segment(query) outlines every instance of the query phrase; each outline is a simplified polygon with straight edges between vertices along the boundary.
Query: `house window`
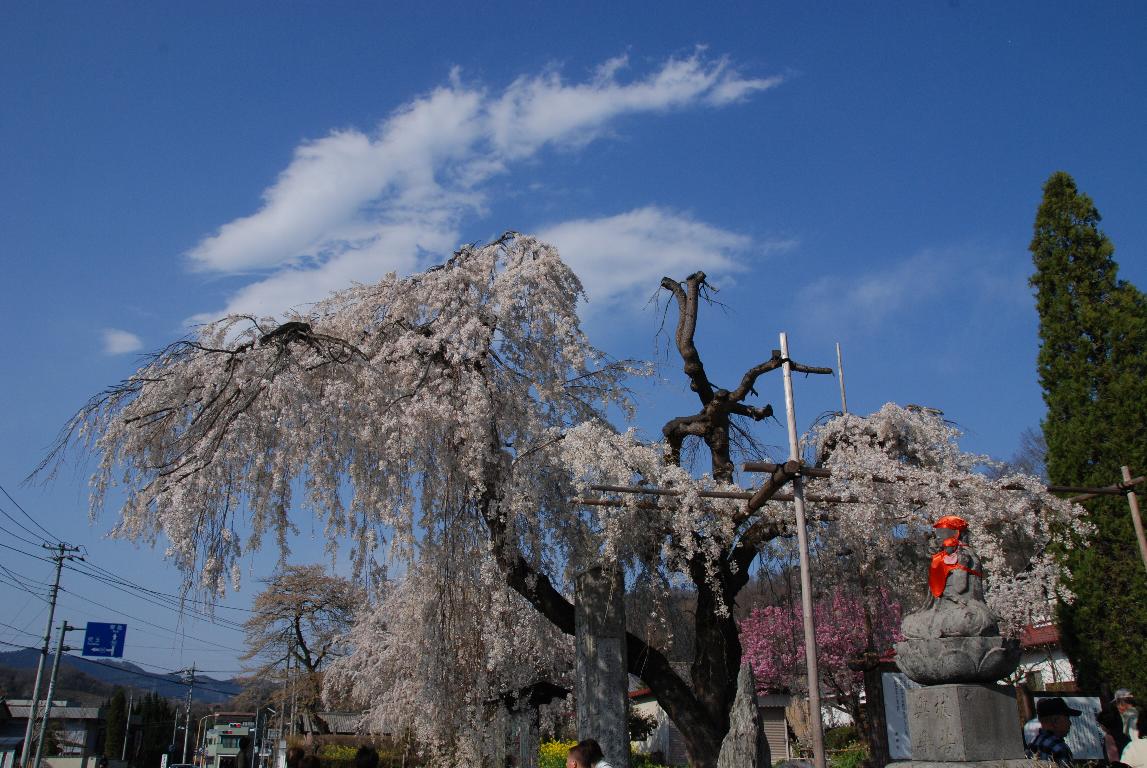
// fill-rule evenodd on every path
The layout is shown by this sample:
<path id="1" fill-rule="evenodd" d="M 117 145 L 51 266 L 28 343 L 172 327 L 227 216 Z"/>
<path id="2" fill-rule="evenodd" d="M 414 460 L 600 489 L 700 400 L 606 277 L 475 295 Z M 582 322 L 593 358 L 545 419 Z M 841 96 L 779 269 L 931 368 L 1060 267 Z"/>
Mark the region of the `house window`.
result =
<path id="1" fill-rule="evenodd" d="M 1045 689 L 1042 672 L 1038 670 L 1033 670 L 1026 673 L 1025 678 L 1025 682 L 1028 689 L 1034 691 L 1044 691 Z"/>

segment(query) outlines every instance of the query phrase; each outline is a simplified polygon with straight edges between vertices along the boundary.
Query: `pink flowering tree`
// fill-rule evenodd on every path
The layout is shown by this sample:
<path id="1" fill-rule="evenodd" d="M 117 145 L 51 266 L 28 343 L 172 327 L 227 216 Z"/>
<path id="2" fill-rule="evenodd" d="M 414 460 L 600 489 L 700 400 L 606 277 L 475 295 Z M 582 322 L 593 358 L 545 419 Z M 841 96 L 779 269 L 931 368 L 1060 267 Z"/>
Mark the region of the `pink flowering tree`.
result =
<path id="1" fill-rule="evenodd" d="M 818 598 L 813 607 L 821 690 L 829 696 L 829 703 L 848 713 L 859 726 L 863 726 L 866 717 L 861 704 L 863 674 L 849 665 L 868 648 L 882 654 L 899 640 L 900 606 L 884 588 L 869 589 L 865 595 L 838 585 Z M 786 604 L 757 607 L 741 623 L 741 641 L 745 660 L 752 664 L 758 692 L 793 690 L 801 691 L 807 688 L 802 616 L 798 599 Z"/>

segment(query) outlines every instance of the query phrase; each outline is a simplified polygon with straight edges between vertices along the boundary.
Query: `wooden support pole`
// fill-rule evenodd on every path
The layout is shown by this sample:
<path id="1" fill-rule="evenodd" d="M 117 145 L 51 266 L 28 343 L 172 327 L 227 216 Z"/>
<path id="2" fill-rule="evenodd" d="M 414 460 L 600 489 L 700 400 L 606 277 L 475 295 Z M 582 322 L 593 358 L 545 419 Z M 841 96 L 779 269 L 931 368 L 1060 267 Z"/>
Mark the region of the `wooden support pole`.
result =
<path id="1" fill-rule="evenodd" d="M 1147 568 L 1147 538 L 1140 512 L 1137 495 L 1133 487 L 1129 487 L 1127 491 L 1127 497 L 1130 508 L 1134 528 L 1140 552 L 1145 568 Z M 1124 485 L 1129 485 L 1132 479 L 1129 467 L 1124 465 L 1121 469 Z"/>
<path id="2" fill-rule="evenodd" d="M 803 479 L 799 474 L 792 479 L 800 566 L 801 597 L 806 658 L 806 668 L 809 693 L 809 718 L 815 768 L 826 768 L 816 645 L 812 601 L 811 571 L 803 492 Z M 781 332 L 780 337 L 786 406 L 786 412 L 791 462 L 801 462 L 796 425 L 795 408 L 792 383 L 792 368 L 789 354 L 787 333 Z"/>
<path id="3" fill-rule="evenodd" d="M 836 351 L 838 379 L 842 409 L 842 414 L 848 414 L 848 411 L 842 361 L 841 347 L 839 342 L 836 342 L 835 347 Z"/>

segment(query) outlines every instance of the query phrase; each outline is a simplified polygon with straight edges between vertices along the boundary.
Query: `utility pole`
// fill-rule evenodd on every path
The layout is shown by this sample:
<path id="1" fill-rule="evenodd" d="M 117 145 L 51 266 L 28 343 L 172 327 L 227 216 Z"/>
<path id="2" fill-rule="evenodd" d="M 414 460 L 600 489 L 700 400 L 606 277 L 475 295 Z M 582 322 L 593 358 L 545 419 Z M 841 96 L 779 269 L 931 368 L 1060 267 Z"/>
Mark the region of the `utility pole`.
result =
<path id="1" fill-rule="evenodd" d="M 1127 497 L 1132 517 L 1133 524 L 1141 556 L 1145 567 L 1147 567 L 1147 535 L 1145 535 L 1144 525 L 1141 517 L 1137 495 L 1133 487 L 1127 487 Z M 1130 484 L 1133 480 L 1129 467 L 1125 465 L 1121 467 L 1122 477 L 1125 484 Z"/>
<path id="2" fill-rule="evenodd" d="M 807 677 L 809 692 L 809 718 L 815 768 L 826 768 L 820 694 L 820 686 L 812 602 L 811 570 L 804 501 L 803 478 L 799 473 L 793 480 L 793 499 L 795 508 L 800 570 L 801 597 Z M 780 339 L 789 443 L 791 461 L 801 462 L 800 448 L 796 428 L 791 363 L 789 353 L 787 333 L 781 332 Z"/>
<path id="3" fill-rule="evenodd" d="M 188 761 L 187 756 L 188 746 L 190 715 L 192 700 L 192 695 L 195 679 L 195 666 L 194 662 L 187 677 L 188 683 L 188 689 L 185 710 L 185 731 L 183 744 L 182 761 L 185 765 Z"/>
<path id="4" fill-rule="evenodd" d="M 33 768 L 40 768 L 42 753 L 49 722 L 56 682 L 61 658 L 64 652 L 72 649 L 64 645 L 66 632 L 78 629 L 78 627 L 70 626 L 66 621 L 61 624 L 59 639 L 50 676 L 43 721 L 41 725 L 36 745 Z"/>
<path id="5" fill-rule="evenodd" d="M 56 564 L 55 576 L 50 593 L 49 608 L 45 632 L 37 667 L 21 755 L 23 764 L 28 768 L 32 765 L 32 747 L 35 722 L 39 712 L 39 693 L 49 648 L 58 594 L 63 562 L 70 559 L 83 560 L 80 556 L 71 553 L 79 552 L 79 547 L 71 547 L 62 542 L 54 546 L 42 545 L 45 549 L 56 550 L 52 558 Z"/>
<path id="6" fill-rule="evenodd" d="M 121 751 L 121 761 L 125 761 L 129 735 L 130 733 L 130 725 L 132 714 L 134 691 L 134 689 L 129 692 L 129 697 L 127 709 L 127 714 L 125 722 L 125 727 L 123 745 Z"/>

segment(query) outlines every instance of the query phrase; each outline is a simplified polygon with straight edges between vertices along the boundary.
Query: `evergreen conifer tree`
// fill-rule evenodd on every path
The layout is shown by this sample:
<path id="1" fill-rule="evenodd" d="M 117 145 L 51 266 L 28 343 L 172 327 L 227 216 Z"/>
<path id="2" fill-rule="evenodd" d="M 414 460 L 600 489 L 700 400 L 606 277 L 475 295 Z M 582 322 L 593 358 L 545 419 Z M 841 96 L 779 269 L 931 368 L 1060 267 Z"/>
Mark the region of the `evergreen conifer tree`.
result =
<path id="1" fill-rule="evenodd" d="M 128 721 L 126 696 L 123 687 L 117 687 L 111 699 L 107 702 L 106 733 L 104 751 L 104 756 L 110 759 L 120 759 L 125 735 L 125 728 Z"/>
<path id="2" fill-rule="evenodd" d="M 1120 467 L 1127 464 L 1135 475 L 1147 472 L 1147 302 L 1139 290 L 1118 278 L 1113 244 L 1099 228 L 1100 216 L 1091 199 L 1079 191 L 1071 175 L 1056 171 L 1044 185 L 1044 198 L 1037 212 L 1031 250 L 1036 271 L 1031 279 L 1040 320 L 1038 369 L 1047 409 L 1043 427 L 1047 448 L 1047 473 L 1053 484 L 1103 486 L 1121 481 Z M 1147 670 L 1142 663 L 1143 638 L 1147 637 L 1147 573 L 1141 560 L 1126 498 L 1108 496 L 1084 503 L 1096 533 L 1089 542 L 1079 543 L 1066 554 L 1072 577 L 1067 584 L 1077 598 L 1058 610 L 1063 641 L 1085 691 L 1123 687 L 1147 694 Z"/>

